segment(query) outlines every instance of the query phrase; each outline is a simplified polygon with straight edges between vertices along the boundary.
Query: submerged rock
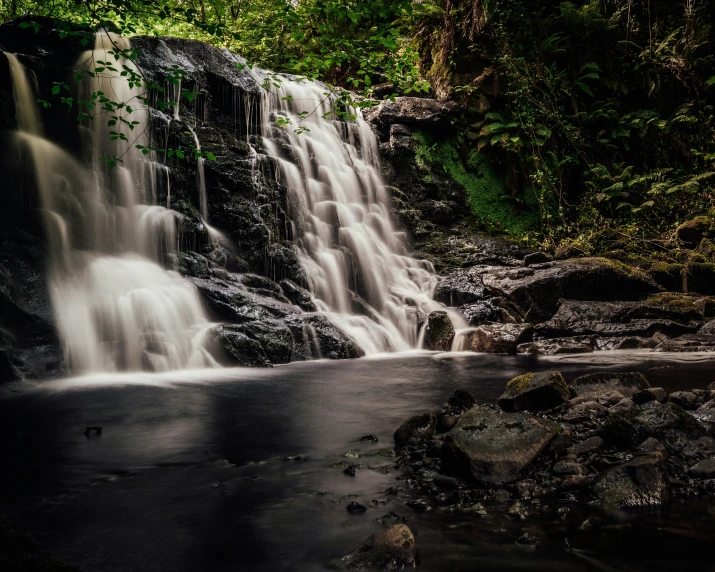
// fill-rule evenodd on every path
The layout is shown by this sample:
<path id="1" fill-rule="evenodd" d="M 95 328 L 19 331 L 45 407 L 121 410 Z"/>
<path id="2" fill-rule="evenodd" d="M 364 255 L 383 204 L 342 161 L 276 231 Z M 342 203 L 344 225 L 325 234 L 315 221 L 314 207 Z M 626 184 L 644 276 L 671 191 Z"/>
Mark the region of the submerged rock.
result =
<path id="1" fill-rule="evenodd" d="M 410 529 L 405 524 L 396 524 L 372 535 L 360 544 L 356 549 L 341 560 L 341 569 L 352 570 L 401 570 L 407 568 L 415 568 L 417 564 L 417 557 L 414 537 Z"/>
<path id="2" fill-rule="evenodd" d="M 556 371 L 548 371 L 546 372 L 528 373 L 512 379 L 507 385 L 503 394 L 499 399 L 498 404 L 505 411 L 510 412 L 525 411 L 537 411 L 551 409 L 568 401 L 569 397 L 568 387 L 561 373 Z"/>
<path id="3" fill-rule="evenodd" d="M 579 337 L 548 339 L 521 344 L 517 348 L 517 353 L 522 354 L 529 354 L 552 355 L 573 354 L 592 353 L 594 350 L 594 341 L 592 337 L 584 336 Z"/>
<path id="4" fill-rule="evenodd" d="M 442 455 L 443 466 L 446 470 L 467 476 L 481 483 L 500 484 L 518 480 L 522 471 L 541 453 L 557 432 L 557 424 L 547 419 L 541 419 L 522 413 L 503 413 L 486 406 L 477 406 L 464 413 L 452 430 L 446 435 Z"/>

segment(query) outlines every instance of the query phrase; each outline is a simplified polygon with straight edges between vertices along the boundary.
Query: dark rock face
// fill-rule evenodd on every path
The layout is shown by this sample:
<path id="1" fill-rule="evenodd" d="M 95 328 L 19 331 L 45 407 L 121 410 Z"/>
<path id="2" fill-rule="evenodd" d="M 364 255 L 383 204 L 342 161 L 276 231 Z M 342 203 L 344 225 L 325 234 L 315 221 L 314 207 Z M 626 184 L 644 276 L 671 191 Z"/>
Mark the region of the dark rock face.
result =
<path id="1" fill-rule="evenodd" d="M 533 333 L 533 326 L 530 324 L 501 324 L 497 323 L 477 327 L 476 329 L 465 334 L 464 348 L 471 351 L 482 353 L 492 353 L 515 354 L 519 345 L 529 341 Z"/>
<path id="2" fill-rule="evenodd" d="M 436 301 L 450 307 L 455 307 L 480 302 L 485 298 L 485 289 L 481 276 L 474 272 L 458 272 L 451 275 L 437 284 L 433 298 Z"/>
<path id="3" fill-rule="evenodd" d="M 341 569 L 352 570 L 399 570 L 417 567 L 417 557 L 414 536 L 408 527 L 403 524 L 396 524 L 384 530 L 377 532 L 364 541 L 351 553 L 341 560 Z"/>
<path id="4" fill-rule="evenodd" d="M 548 410 L 567 402 L 569 398 L 569 388 L 560 372 L 548 371 L 547 372 L 529 373 L 516 377 L 509 382 L 498 402 L 500 408 L 508 412 Z"/>
<path id="5" fill-rule="evenodd" d="M 621 338 L 631 336 L 650 337 L 657 333 L 673 336 L 695 332 L 702 317 L 691 303 L 683 309 L 655 302 L 607 302 L 562 300 L 553 318 L 536 326 L 536 336 L 546 338 L 555 338 L 563 335 L 578 336 L 597 335 L 603 337 L 614 337 Z"/>
<path id="6" fill-rule="evenodd" d="M 458 423 L 446 436 L 442 459 L 445 469 L 470 477 L 479 482 L 497 484 L 511 482 L 518 480 L 522 471 L 540 454 L 557 433 L 556 423 L 540 419 L 521 413 L 503 414 L 492 408 L 483 406 L 473 408 L 463 414 Z"/>
<path id="7" fill-rule="evenodd" d="M 386 100 L 370 110 L 365 115 L 368 121 L 382 127 L 394 124 L 420 125 L 437 123 L 446 119 L 456 106 L 455 102 L 448 102 L 431 99 L 408 97 L 399 97 L 392 101 Z"/>
<path id="8" fill-rule="evenodd" d="M 547 339 L 521 344 L 517 348 L 517 353 L 548 355 L 592 353 L 596 344 L 592 337 L 584 336 L 579 337 Z"/>
<path id="9" fill-rule="evenodd" d="M 451 320 L 446 311 L 436 311 L 429 314 L 428 319 L 427 328 L 425 334 L 424 345 L 425 349 L 444 351 L 450 351 L 455 334 L 455 330 Z"/>
<path id="10" fill-rule="evenodd" d="M 555 314 L 560 299 L 605 301 L 634 299 L 641 295 L 658 292 L 660 287 L 645 274 L 640 274 L 617 262 L 597 258 L 553 262 L 551 267 L 534 270 L 532 275 L 510 276 L 505 271 L 493 271 L 483 275 L 483 281 L 486 287 L 518 305 L 525 313 L 525 318 L 534 324 L 551 318 Z"/>

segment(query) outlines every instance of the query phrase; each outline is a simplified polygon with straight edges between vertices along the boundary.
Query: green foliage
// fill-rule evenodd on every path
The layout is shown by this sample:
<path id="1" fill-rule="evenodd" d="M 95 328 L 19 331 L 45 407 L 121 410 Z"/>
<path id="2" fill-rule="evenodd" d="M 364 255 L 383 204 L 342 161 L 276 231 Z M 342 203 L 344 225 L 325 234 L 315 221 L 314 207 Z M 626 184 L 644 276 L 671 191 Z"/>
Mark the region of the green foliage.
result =
<path id="1" fill-rule="evenodd" d="M 479 225 L 490 230 L 515 235 L 519 235 L 539 228 L 538 210 L 533 201 L 519 205 L 506 192 L 503 179 L 498 176 L 492 167 L 486 155 L 475 150 L 470 153 L 465 164 L 456 147 L 458 141 L 438 141 L 425 134 L 418 134 L 414 136 L 419 143 L 417 150 L 417 162 L 432 171 L 439 169 L 465 188 L 467 202 L 476 221 Z"/>

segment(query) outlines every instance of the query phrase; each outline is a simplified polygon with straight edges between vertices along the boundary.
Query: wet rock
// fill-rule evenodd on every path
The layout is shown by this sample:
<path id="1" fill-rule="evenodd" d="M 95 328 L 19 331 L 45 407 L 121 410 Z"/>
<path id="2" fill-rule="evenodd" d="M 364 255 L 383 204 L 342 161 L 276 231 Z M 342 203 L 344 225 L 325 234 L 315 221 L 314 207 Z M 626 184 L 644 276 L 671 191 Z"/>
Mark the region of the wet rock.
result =
<path id="1" fill-rule="evenodd" d="M 693 477 L 703 479 L 711 479 L 715 478 L 715 458 L 710 458 L 699 462 L 691 467 L 688 472 Z"/>
<path id="2" fill-rule="evenodd" d="M 399 570 L 407 568 L 415 568 L 417 564 L 417 557 L 414 536 L 408 527 L 403 524 L 397 524 L 384 530 L 377 532 L 364 541 L 351 553 L 341 560 L 341 569 L 352 570 Z"/>
<path id="3" fill-rule="evenodd" d="M 584 489 L 592 484 L 594 480 L 593 475 L 564 475 L 558 489 L 562 491 L 572 491 Z"/>
<path id="4" fill-rule="evenodd" d="M 569 397 L 569 391 L 565 381 L 560 372 L 549 371 L 545 372 L 529 373 L 513 378 L 507 385 L 504 392 L 498 402 L 500 408 L 508 412 L 525 411 L 538 411 L 550 409 L 567 402 Z"/>
<path id="5" fill-rule="evenodd" d="M 350 465 L 346 467 L 343 471 L 343 472 L 346 476 L 355 477 L 359 468 L 359 465 L 354 464 L 350 464 Z"/>
<path id="6" fill-rule="evenodd" d="M 678 391 L 669 395 L 669 400 L 686 410 L 695 410 L 705 402 L 699 395 L 692 391 Z"/>
<path id="7" fill-rule="evenodd" d="M 602 405 L 595 401 L 589 401 L 571 407 L 563 416 L 563 420 L 569 423 L 581 423 L 594 420 L 601 414 L 605 413 L 608 410 Z"/>
<path id="8" fill-rule="evenodd" d="M 408 507 L 417 512 L 428 512 L 432 510 L 432 508 L 428 501 L 421 499 L 412 500 L 405 503 Z"/>
<path id="9" fill-rule="evenodd" d="M 359 441 L 364 442 L 369 442 L 376 443 L 380 440 L 376 436 L 372 434 L 367 434 L 369 435 L 364 435 L 359 438 Z"/>
<path id="10" fill-rule="evenodd" d="M 414 445 L 419 445 L 431 439 L 434 435 L 436 422 L 436 416 L 431 413 L 421 413 L 410 418 L 401 425 L 394 433 L 394 440 L 396 448 L 405 448 Z"/>
<path id="11" fill-rule="evenodd" d="M 616 349 L 627 343 L 626 338 L 632 338 L 632 345 L 641 345 L 638 338 L 649 338 L 658 332 L 671 337 L 695 332 L 702 317 L 690 299 L 682 305 L 662 295 L 652 297 L 645 301 L 620 301 L 616 302 L 567 300 L 560 301 L 556 312 L 551 319 L 538 325 L 535 331 L 536 337 L 547 338 L 556 338 L 566 336 L 595 336 L 618 339 L 618 343 L 611 349 Z M 642 345 L 653 345 L 647 340 L 643 340 Z"/>
<path id="12" fill-rule="evenodd" d="M 366 112 L 365 117 L 367 121 L 381 128 L 396 124 L 414 125 L 421 126 L 437 123 L 446 119 L 455 110 L 456 106 L 455 102 L 450 102 L 424 98 L 406 97 L 396 97 L 394 101 L 386 100 Z"/>
<path id="13" fill-rule="evenodd" d="M 500 324 L 496 324 L 482 325 L 464 335 L 464 349 L 468 351 L 472 351 L 480 353 L 494 353 L 515 354 L 517 350 L 517 346 L 530 340 L 533 334 L 533 326 L 530 324 Z"/>
<path id="14" fill-rule="evenodd" d="M 279 284 L 285 297 L 291 302 L 307 312 L 313 312 L 317 310 L 316 306 L 309 291 L 303 288 L 291 280 L 285 279 L 279 282 Z"/>
<path id="15" fill-rule="evenodd" d="M 524 265 L 528 266 L 536 264 L 540 264 L 553 261 L 553 256 L 547 253 L 543 252 L 536 252 L 528 254 L 524 258 Z"/>
<path id="16" fill-rule="evenodd" d="M 522 354 L 559 355 L 566 354 L 574 354 L 591 353 L 595 350 L 592 337 L 575 337 L 573 338 L 561 338 L 540 340 L 528 343 L 522 344 L 517 347 L 517 353 Z"/>
<path id="17" fill-rule="evenodd" d="M 578 456 L 582 456 L 600 449 L 604 443 L 602 438 L 598 436 L 594 436 L 575 444 L 567 449 L 567 452 Z"/>
<path id="18" fill-rule="evenodd" d="M 346 510 L 352 514 L 359 514 L 363 513 L 367 511 L 367 507 L 358 503 L 354 501 L 352 501 L 346 506 Z"/>
<path id="19" fill-rule="evenodd" d="M 486 406 L 477 406 L 463 414 L 456 426 L 446 435 L 442 458 L 443 467 L 448 471 L 470 477 L 481 483 L 499 484 L 518 480 L 523 470 L 533 462 L 555 436 L 557 432 L 557 425 L 550 420 L 537 418 L 523 413 L 503 413 Z"/>
<path id="20" fill-rule="evenodd" d="M 668 485 L 661 466 L 662 459 L 656 455 L 645 455 L 636 457 L 628 462 L 610 469 L 601 474 L 596 481 L 593 488 L 594 493 L 604 504 L 622 507 L 637 507 L 658 506 L 663 504 L 667 498 L 668 492 Z"/>
<path id="21" fill-rule="evenodd" d="M 221 325 L 212 328 L 209 332 L 208 337 L 211 342 L 214 346 L 219 348 L 218 356 L 222 364 L 226 366 L 239 366 L 264 367 L 270 365 L 262 346 L 257 340 L 253 339 L 233 325 Z"/>
<path id="22" fill-rule="evenodd" d="M 662 404 L 656 401 L 652 401 L 613 415 L 604 423 L 602 431 L 604 440 L 607 444 L 626 449 L 635 447 L 651 436 L 663 443 L 670 454 L 676 454 L 684 449 L 689 441 L 707 436 L 707 430 L 684 410 L 674 403 Z"/>
<path id="23" fill-rule="evenodd" d="M 467 271 L 454 273 L 442 280 L 436 285 L 433 299 L 438 302 L 450 307 L 461 306 L 483 301 L 485 298 L 485 289 L 480 275 L 474 272 Z"/>
<path id="24" fill-rule="evenodd" d="M 576 396 L 602 396 L 611 391 L 617 391 L 624 397 L 630 397 L 637 391 L 650 387 L 649 383 L 641 373 L 637 372 L 627 372 L 623 373 L 613 372 L 596 372 L 578 377 L 569 383 L 569 388 L 572 394 Z"/>
<path id="25" fill-rule="evenodd" d="M 495 322 L 506 323 L 521 323 L 522 321 L 519 310 L 515 308 L 502 298 L 490 298 L 481 301 L 459 306 L 457 309 L 467 323 L 468 327 L 475 327 Z"/>
<path id="26" fill-rule="evenodd" d="M 477 404 L 476 399 L 468 392 L 461 389 L 457 389 L 452 393 L 447 402 L 447 408 L 453 413 L 459 415 L 472 408 Z"/>
<path id="27" fill-rule="evenodd" d="M 455 330 L 451 320 L 446 312 L 442 311 L 436 311 L 429 314 L 427 327 L 424 340 L 424 347 L 427 349 L 441 351 L 450 351 L 455 334 Z"/>
<path id="28" fill-rule="evenodd" d="M 651 388 L 653 387 L 641 390 L 633 394 L 632 399 L 635 404 L 641 404 L 653 401 L 664 402 L 668 399 L 668 395 L 663 388 Z"/>
<path id="29" fill-rule="evenodd" d="M 495 270 L 484 275 L 483 280 L 486 287 L 516 304 L 525 312 L 527 321 L 535 323 L 550 319 L 556 311 L 560 300 L 632 300 L 643 294 L 658 292 L 660 288 L 650 277 L 614 261 L 596 258 L 575 260 L 555 261 L 551 267 L 535 270 L 533 276 L 525 276 L 516 280 L 510 278 L 503 272 Z M 573 335 L 566 333 L 553 336 L 564 335 Z"/>
<path id="30" fill-rule="evenodd" d="M 563 460 L 555 463 L 553 467 L 552 472 L 556 475 L 564 476 L 567 475 L 581 475 L 584 473 L 584 469 L 582 465 L 574 461 L 570 460 Z"/>
<path id="31" fill-rule="evenodd" d="M 709 352 L 715 351 L 715 335 L 691 334 L 686 334 L 674 338 L 665 340 L 653 349 L 654 352 L 678 352 L 682 353 Z"/>

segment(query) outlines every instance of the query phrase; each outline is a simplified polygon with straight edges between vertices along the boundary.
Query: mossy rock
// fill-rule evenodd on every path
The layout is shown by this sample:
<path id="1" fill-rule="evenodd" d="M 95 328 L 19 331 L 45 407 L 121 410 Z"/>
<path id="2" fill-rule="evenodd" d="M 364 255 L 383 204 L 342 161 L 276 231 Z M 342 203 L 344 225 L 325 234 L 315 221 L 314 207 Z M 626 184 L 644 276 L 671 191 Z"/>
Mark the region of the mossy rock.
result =
<path id="1" fill-rule="evenodd" d="M 670 292 L 683 292 L 683 272 L 686 265 L 663 262 L 657 262 L 649 268 L 648 273 L 656 282 L 666 290 Z"/>
<path id="2" fill-rule="evenodd" d="M 691 220 L 687 221 L 679 226 L 676 230 L 676 234 L 677 238 L 690 247 L 695 247 L 699 245 L 703 238 L 710 238 L 715 236 L 715 220 L 707 216 L 698 216 Z"/>
<path id="3" fill-rule="evenodd" d="M 715 263 L 707 263 L 689 263 L 686 267 L 684 273 L 684 289 L 686 292 L 697 293 L 707 295 L 715 295 Z"/>
<path id="4" fill-rule="evenodd" d="M 681 320 L 701 320 L 703 317 L 703 309 L 698 303 L 700 298 L 692 295 L 669 292 L 664 292 L 650 296 L 646 301 L 644 305 L 658 308 L 663 310 L 669 314 L 675 319 Z"/>
<path id="5" fill-rule="evenodd" d="M 715 243 L 708 238 L 703 238 L 697 248 L 697 252 L 705 258 L 709 262 L 715 262 Z"/>
<path id="6" fill-rule="evenodd" d="M 528 373 L 516 377 L 509 382 L 498 402 L 500 408 L 507 412 L 548 410 L 567 402 L 569 398 L 569 389 L 561 373 L 557 371 L 545 371 L 547 372 Z"/>

